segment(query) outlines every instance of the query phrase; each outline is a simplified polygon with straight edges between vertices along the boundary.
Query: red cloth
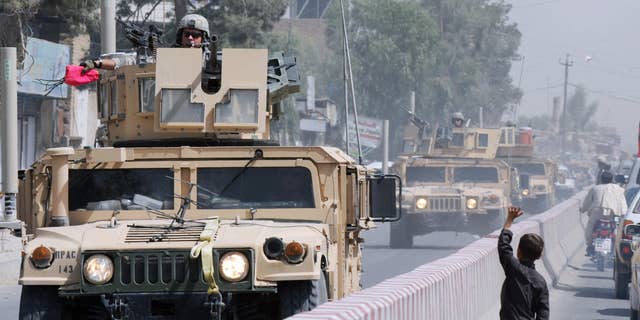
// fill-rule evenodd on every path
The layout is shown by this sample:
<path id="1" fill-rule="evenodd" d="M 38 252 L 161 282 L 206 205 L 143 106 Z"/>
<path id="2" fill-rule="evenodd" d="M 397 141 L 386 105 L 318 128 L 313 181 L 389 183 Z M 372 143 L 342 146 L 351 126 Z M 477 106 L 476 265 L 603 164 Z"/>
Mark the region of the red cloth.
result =
<path id="1" fill-rule="evenodd" d="M 76 65 L 67 65 L 64 80 L 66 84 L 74 86 L 84 85 L 92 82 L 98 80 L 100 76 L 98 71 L 96 69 L 92 69 L 83 74 L 82 73 L 83 67 Z"/>

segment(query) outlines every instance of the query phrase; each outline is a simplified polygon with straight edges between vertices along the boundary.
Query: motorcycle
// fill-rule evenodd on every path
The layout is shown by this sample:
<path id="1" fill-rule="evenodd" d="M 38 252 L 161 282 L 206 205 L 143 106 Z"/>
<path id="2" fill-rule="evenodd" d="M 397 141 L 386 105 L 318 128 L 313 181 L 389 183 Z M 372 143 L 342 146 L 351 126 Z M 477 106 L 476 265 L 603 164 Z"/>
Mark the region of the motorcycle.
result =
<path id="1" fill-rule="evenodd" d="M 593 250 L 591 259 L 595 264 L 598 271 L 604 271 L 606 265 L 612 265 L 614 260 L 614 248 L 617 217 L 615 218 L 610 218 L 602 218 L 595 224 L 592 235 L 593 235 Z"/>

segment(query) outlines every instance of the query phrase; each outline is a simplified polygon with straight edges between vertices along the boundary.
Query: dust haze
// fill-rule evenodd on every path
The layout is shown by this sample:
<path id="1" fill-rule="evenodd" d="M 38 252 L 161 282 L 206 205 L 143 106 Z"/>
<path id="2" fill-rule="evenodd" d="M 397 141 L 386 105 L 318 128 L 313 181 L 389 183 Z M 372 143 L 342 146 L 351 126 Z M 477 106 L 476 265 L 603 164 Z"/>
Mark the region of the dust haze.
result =
<path id="1" fill-rule="evenodd" d="M 511 20 L 517 23 L 522 36 L 519 54 L 525 56 L 524 65 L 519 61 L 513 61 L 511 75 L 516 86 L 521 82 L 520 86 L 524 93 L 518 113 L 525 115 L 551 113 L 552 107 L 552 97 L 563 95 L 564 67 L 558 62 L 568 54 L 573 64 L 569 69 L 569 78 L 568 97 L 572 95 L 574 89 L 573 85 L 583 85 L 587 90 L 587 102 L 598 101 L 599 107 L 595 119 L 599 125 L 615 126 L 622 138 L 622 149 L 635 154 L 640 110 L 640 43 L 637 30 L 640 30 L 640 21 L 636 18 L 640 9 L 640 2 L 633 0 L 512 0 L 507 2 L 513 6 L 510 16 Z"/>

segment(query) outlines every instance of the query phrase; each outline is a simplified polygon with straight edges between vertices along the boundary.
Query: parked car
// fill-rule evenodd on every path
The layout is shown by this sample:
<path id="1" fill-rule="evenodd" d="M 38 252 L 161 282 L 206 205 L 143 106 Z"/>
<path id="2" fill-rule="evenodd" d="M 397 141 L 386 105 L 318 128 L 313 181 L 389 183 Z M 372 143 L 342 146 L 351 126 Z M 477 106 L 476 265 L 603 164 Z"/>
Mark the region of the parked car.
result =
<path id="1" fill-rule="evenodd" d="M 616 298 L 620 299 L 624 299 L 628 297 L 628 285 L 631 280 L 631 258 L 634 253 L 631 246 L 632 242 L 634 236 L 640 236 L 640 192 L 639 194 L 640 187 L 636 187 L 625 190 L 625 198 L 627 199 L 628 209 L 624 216 L 621 218 L 616 231 L 615 243 L 614 276 Z"/>

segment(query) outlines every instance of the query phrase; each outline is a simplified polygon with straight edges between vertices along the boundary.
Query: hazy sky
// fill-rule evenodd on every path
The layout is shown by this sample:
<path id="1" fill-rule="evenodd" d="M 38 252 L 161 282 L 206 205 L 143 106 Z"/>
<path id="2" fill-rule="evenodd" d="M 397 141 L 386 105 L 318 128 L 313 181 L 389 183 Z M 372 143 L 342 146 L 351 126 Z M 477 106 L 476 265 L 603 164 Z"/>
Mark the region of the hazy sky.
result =
<path id="1" fill-rule="evenodd" d="M 520 86 L 524 92 L 519 113 L 524 114 L 552 113 L 552 96 L 562 96 L 563 91 L 564 69 L 559 62 L 568 53 L 573 64 L 569 69 L 569 84 L 582 84 L 587 90 L 588 102 L 599 101 L 599 110 L 595 120 L 604 125 L 615 125 L 622 137 L 623 149 L 635 153 L 636 148 L 638 121 L 640 121 L 640 18 L 640 0 L 504 0 L 514 6 L 509 16 L 513 22 L 517 23 L 522 35 L 519 53 L 525 57 Z M 514 61 L 511 74 L 517 87 L 521 74 L 522 62 Z M 570 97 L 574 89 L 569 85 L 568 96 Z"/>

